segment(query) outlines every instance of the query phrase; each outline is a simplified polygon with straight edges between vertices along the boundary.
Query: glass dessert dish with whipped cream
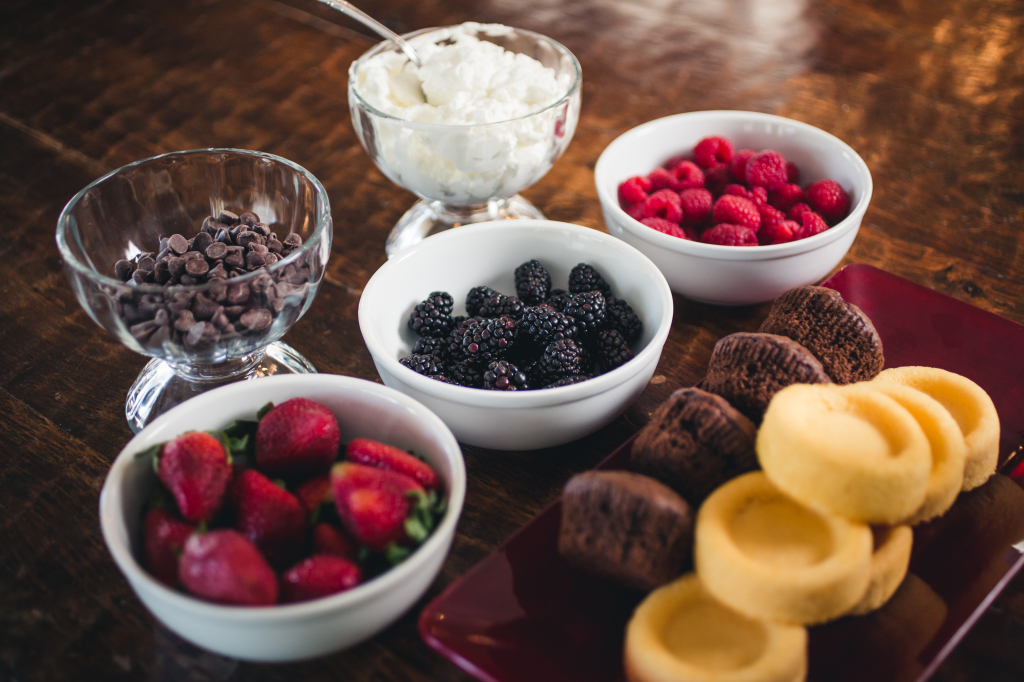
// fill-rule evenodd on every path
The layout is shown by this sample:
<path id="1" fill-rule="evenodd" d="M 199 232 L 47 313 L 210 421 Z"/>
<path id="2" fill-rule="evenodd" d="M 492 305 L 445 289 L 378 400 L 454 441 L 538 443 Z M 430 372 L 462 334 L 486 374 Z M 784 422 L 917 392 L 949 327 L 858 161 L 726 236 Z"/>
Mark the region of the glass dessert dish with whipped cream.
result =
<path id="1" fill-rule="evenodd" d="M 425 29 L 406 35 L 422 61 L 418 68 L 390 41 L 381 42 L 352 63 L 349 72 L 349 102 L 354 128 L 369 156 L 389 179 L 423 198 L 400 218 L 387 240 L 386 250 L 389 257 L 433 234 L 462 224 L 501 219 L 544 219 L 540 210 L 516 193 L 539 180 L 563 153 L 576 129 L 581 102 L 581 68 L 575 56 L 561 44 L 535 32 L 498 25 L 470 23 L 450 27 Z"/>

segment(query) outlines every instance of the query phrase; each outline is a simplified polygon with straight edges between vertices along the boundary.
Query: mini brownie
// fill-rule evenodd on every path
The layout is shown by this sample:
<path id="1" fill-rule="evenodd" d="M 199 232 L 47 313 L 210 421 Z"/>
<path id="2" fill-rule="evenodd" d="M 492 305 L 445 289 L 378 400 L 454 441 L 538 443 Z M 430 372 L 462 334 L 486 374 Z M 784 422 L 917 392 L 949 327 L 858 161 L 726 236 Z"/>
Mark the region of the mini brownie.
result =
<path id="1" fill-rule="evenodd" d="M 776 299 L 768 316 L 760 328 L 760 332 L 785 336 L 801 344 L 817 357 L 834 383 L 846 384 L 873 379 L 884 367 L 884 359 L 881 339 L 869 318 L 855 305 L 844 300 L 839 292 L 824 287 L 804 286 L 789 290 Z"/>
<path id="2" fill-rule="evenodd" d="M 832 382 L 819 360 L 801 344 L 783 336 L 761 333 L 741 333 L 725 336 L 717 342 L 713 351 L 703 386 L 707 391 L 721 396 L 758 425 L 774 394 L 788 385 L 799 383 L 811 384 Z"/>
<path id="3" fill-rule="evenodd" d="M 590 471 L 573 477 L 567 484 L 562 497 L 562 514 L 558 548 L 563 558 L 576 568 L 605 577 L 633 589 L 648 591 L 667 583 L 681 574 L 689 561 L 693 539 L 693 520 L 690 506 L 680 496 L 658 481 L 640 474 L 623 471 Z"/>
<path id="4" fill-rule="evenodd" d="M 697 388 L 684 388 L 676 391 L 658 408 L 651 420 L 640 432 L 632 447 L 631 456 L 632 467 L 635 471 L 652 477 L 669 486 L 696 508 L 717 487 L 731 478 L 757 468 L 755 448 L 756 426 L 722 397 Z"/>

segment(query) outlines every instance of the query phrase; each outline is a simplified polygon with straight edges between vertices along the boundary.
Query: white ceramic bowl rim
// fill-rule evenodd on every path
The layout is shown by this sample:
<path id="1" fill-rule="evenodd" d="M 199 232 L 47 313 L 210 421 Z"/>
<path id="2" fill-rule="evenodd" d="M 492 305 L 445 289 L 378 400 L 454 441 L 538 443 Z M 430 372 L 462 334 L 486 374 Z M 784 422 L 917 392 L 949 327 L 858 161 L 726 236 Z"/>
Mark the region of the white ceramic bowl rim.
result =
<path id="1" fill-rule="evenodd" d="M 404 127 L 427 132 L 447 132 L 482 128 L 492 125 L 506 124 L 527 119 L 557 108 L 571 98 L 580 87 L 582 79 L 582 68 L 574 54 L 558 41 L 533 31 L 512 27 L 516 33 L 535 38 L 539 42 L 547 42 L 557 51 L 570 59 L 575 71 L 574 78 L 566 93 L 550 105 L 519 117 L 487 123 L 450 125 L 415 122 L 382 112 L 370 104 L 362 97 L 353 83 L 357 82 L 356 70 L 364 61 L 388 49 L 398 49 L 393 42 L 386 40 L 377 44 L 354 61 L 350 66 L 348 75 L 349 91 L 355 96 L 361 107 L 381 118 L 401 122 Z M 458 26 L 458 25 L 426 28 L 402 35 L 407 40 L 428 33 Z"/>
<path id="2" fill-rule="evenodd" d="M 855 214 L 864 212 L 871 198 L 873 186 L 870 170 L 857 152 L 840 139 L 818 128 L 796 120 L 764 113 L 728 110 L 716 110 L 683 113 L 653 120 L 631 129 L 614 140 L 600 156 L 595 167 L 596 186 L 602 204 L 615 215 L 620 224 L 637 236 L 668 250 L 712 259 L 729 260 L 770 260 L 787 257 L 816 249 L 841 237 L 853 227 Z M 602 180 L 611 172 L 607 168 L 607 152 L 615 147 L 632 144 L 632 137 L 654 127 L 665 126 L 669 121 L 682 125 L 689 119 L 716 118 L 723 121 L 748 121 L 791 126 L 808 135 L 817 135 L 828 139 L 850 158 L 865 188 L 855 205 L 851 207 L 848 216 L 831 228 L 817 235 L 804 239 L 782 244 L 751 247 L 739 247 L 709 244 L 682 239 L 661 233 L 644 225 L 627 214 L 620 206 L 617 197 Z"/>
<path id="3" fill-rule="evenodd" d="M 342 593 L 304 602 L 259 607 L 226 605 L 203 601 L 168 587 L 154 578 L 139 565 L 130 548 L 119 542 L 115 524 L 120 521 L 122 496 L 119 487 L 125 470 L 139 451 L 149 429 L 174 422 L 181 408 L 194 401 L 230 401 L 234 394 L 246 393 L 249 381 L 231 384 L 200 395 L 165 413 L 132 439 L 123 449 L 109 471 L 100 496 L 100 515 L 101 529 L 109 550 L 121 569 L 163 593 L 162 599 L 194 617 L 243 620 L 249 623 L 273 623 L 283 620 L 329 614 L 355 607 L 377 598 L 408 578 L 412 573 L 421 569 L 417 557 L 428 557 L 432 548 L 445 542 L 447 536 L 453 534 L 465 497 L 466 481 L 465 467 L 460 448 L 454 436 L 441 419 L 420 403 L 396 390 L 362 379 L 337 375 L 322 374 L 264 377 L 254 381 L 279 383 L 286 387 L 288 383 L 297 381 L 348 385 L 355 389 L 369 391 L 397 402 L 413 412 L 439 434 L 446 447 L 459 456 L 451 458 L 452 474 L 445 516 L 426 541 L 403 562 L 368 581 Z"/>
<path id="4" fill-rule="evenodd" d="M 648 362 L 654 354 L 660 354 L 671 328 L 673 313 L 673 301 L 671 291 L 661 271 L 644 255 L 632 246 L 605 233 L 574 224 L 543 220 L 518 220 L 514 221 L 491 221 L 462 226 L 437 234 L 402 252 L 388 261 L 373 275 L 364 288 L 359 307 L 359 320 L 365 341 L 374 359 L 384 363 L 392 374 L 402 376 L 402 381 L 428 395 L 456 403 L 480 407 L 496 407 L 506 409 L 527 409 L 552 406 L 579 401 L 614 388 L 632 377 L 632 367 Z M 405 367 L 387 351 L 363 304 L 374 287 L 394 271 L 401 268 L 403 262 L 424 250 L 443 249 L 451 242 L 471 234 L 495 232 L 505 234 L 512 230 L 535 230 L 539 227 L 555 227 L 592 238 L 607 240 L 617 250 L 630 256 L 637 267 L 642 267 L 657 285 L 660 294 L 662 322 L 646 346 L 624 365 L 586 381 L 556 388 L 510 392 L 486 390 L 447 384 L 416 373 Z"/>

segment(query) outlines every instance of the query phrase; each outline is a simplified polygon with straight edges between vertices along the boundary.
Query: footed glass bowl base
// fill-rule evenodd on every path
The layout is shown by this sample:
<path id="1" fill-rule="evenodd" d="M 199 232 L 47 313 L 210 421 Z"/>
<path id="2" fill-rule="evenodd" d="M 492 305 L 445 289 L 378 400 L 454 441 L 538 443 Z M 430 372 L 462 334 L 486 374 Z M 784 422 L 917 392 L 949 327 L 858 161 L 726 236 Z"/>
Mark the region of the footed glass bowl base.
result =
<path id="1" fill-rule="evenodd" d="M 128 392 L 125 409 L 126 418 L 133 433 L 137 433 L 149 422 L 180 403 L 205 391 L 230 383 L 279 374 L 296 374 L 317 373 L 313 365 L 293 348 L 281 342 L 275 342 L 258 352 L 237 360 L 216 365 L 196 365 L 176 367 L 160 359 L 153 359 L 144 368 Z"/>
<path id="2" fill-rule="evenodd" d="M 385 243 L 386 254 L 390 258 L 432 235 L 460 225 L 487 221 L 509 219 L 545 219 L 544 215 L 529 201 L 517 194 L 508 199 L 493 199 L 485 204 L 465 206 L 448 205 L 438 201 L 420 200 L 409 209 L 396 224 Z"/>

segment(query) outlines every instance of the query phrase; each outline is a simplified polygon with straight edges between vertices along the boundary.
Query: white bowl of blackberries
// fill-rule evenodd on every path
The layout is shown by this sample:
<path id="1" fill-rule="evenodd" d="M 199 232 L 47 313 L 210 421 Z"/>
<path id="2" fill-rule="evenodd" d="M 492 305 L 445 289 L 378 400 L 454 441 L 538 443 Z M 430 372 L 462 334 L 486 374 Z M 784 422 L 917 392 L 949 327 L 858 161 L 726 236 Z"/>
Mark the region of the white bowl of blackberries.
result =
<path id="1" fill-rule="evenodd" d="M 468 225 L 431 238 L 386 263 L 365 286 L 359 306 L 360 328 L 383 382 L 419 400 L 437 413 L 464 444 L 503 450 L 528 450 L 558 445 L 594 432 L 615 418 L 641 393 L 654 372 L 672 320 L 672 297 L 664 277 L 642 253 L 603 233 L 576 225 L 539 220 Z"/>

